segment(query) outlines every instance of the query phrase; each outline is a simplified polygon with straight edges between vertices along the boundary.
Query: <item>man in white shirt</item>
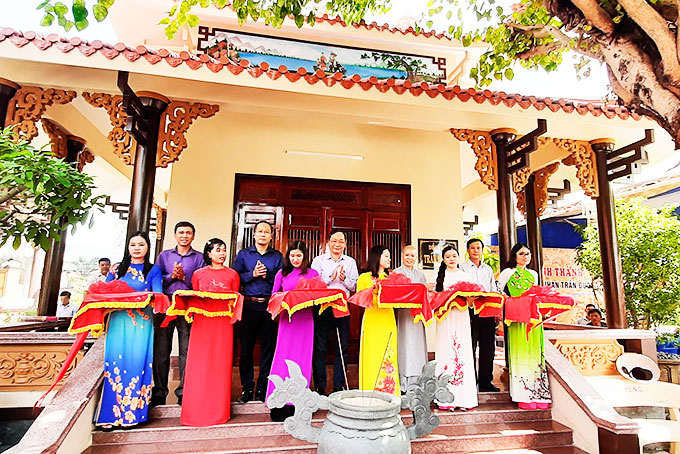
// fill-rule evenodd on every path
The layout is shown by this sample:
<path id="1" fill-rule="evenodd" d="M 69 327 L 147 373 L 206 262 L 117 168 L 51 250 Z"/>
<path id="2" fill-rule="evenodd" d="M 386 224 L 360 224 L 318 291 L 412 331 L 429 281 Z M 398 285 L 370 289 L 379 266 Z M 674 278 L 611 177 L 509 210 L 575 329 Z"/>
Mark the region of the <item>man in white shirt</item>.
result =
<path id="1" fill-rule="evenodd" d="M 480 392 L 497 392 L 501 390 L 492 384 L 493 376 L 493 363 L 495 352 L 495 342 L 496 320 L 492 317 L 480 317 L 470 310 L 471 329 L 473 354 L 479 346 L 477 380 Z M 486 292 L 497 292 L 494 273 L 490 266 L 482 262 L 484 244 L 481 239 L 472 238 L 467 243 L 467 251 L 470 259 L 459 265 L 460 269 L 473 277 L 472 282 L 482 286 Z"/>
<path id="2" fill-rule="evenodd" d="M 56 313 L 57 318 L 72 318 L 75 314 L 79 308 L 75 304 L 70 302 L 71 293 L 67 291 L 62 291 L 60 294 L 60 302 L 58 305 Z"/>
<path id="3" fill-rule="evenodd" d="M 336 355 L 334 363 L 334 391 L 343 390 L 344 384 L 343 357 L 346 365 L 349 334 L 349 316 L 335 318 L 332 310 L 327 310 L 320 314 L 315 308 L 314 319 L 315 333 L 313 359 L 313 380 L 317 393 L 325 394 L 327 377 L 326 370 L 326 358 L 329 336 L 336 345 Z M 335 230 L 330 234 L 326 253 L 315 258 L 312 263 L 311 268 L 317 271 L 329 288 L 337 288 L 343 290 L 348 298 L 355 291 L 358 278 L 358 269 L 354 259 L 344 254 L 346 246 L 346 240 L 343 232 Z M 340 346 L 337 346 L 338 333 L 340 338 Z M 342 350 L 342 358 L 338 352 Z"/>
<path id="4" fill-rule="evenodd" d="M 85 291 L 84 296 L 87 296 L 88 290 L 90 286 L 96 282 L 101 281 L 105 281 L 109 273 L 111 265 L 111 260 L 105 257 L 99 258 L 98 264 L 99 270 L 91 274 L 88 278 Z"/>

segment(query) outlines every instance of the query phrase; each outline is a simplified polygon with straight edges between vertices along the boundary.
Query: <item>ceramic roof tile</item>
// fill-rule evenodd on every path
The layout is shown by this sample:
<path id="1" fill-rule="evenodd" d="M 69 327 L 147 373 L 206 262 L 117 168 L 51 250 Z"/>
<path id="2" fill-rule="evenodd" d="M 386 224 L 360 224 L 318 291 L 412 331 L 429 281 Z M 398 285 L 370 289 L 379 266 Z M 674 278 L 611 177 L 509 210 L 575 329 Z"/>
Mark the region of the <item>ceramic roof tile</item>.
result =
<path id="1" fill-rule="evenodd" d="M 417 30 L 410 26 L 405 29 L 394 27 L 387 24 L 380 25 L 375 22 L 368 23 L 362 20 L 361 22 L 350 25 L 356 29 L 362 28 L 368 30 L 375 30 L 381 32 L 385 31 L 394 34 L 421 36 L 429 38 L 434 38 L 440 40 L 444 39 L 451 42 L 451 38 L 443 33 L 437 33 L 433 31 L 426 32 L 421 30 Z M 324 15 L 316 18 L 316 22 L 320 23 L 324 22 L 333 25 L 339 25 L 343 27 L 349 27 L 340 17 L 331 17 L 324 13 Z"/>
<path id="2" fill-rule="evenodd" d="M 274 81 L 282 76 L 292 83 L 298 82 L 303 78 L 310 86 L 320 82 L 330 87 L 339 82 L 343 88 L 349 89 L 358 86 L 365 91 L 375 89 L 382 93 L 393 92 L 400 95 L 408 93 L 413 96 L 419 96 L 425 92 L 429 98 L 442 97 L 447 100 L 457 99 L 465 103 L 471 99 L 480 104 L 487 102 L 493 105 L 503 104 L 508 107 L 518 105 L 524 109 L 534 108 L 540 111 L 546 108 L 553 112 L 562 111 L 566 113 L 576 112 L 581 115 L 590 114 L 597 117 L 603 114 L 608 118 L 615 118 L 640 120 L 643 116 L 624 107 L 592 102 L 578 102 L 566 99 L 538 98 L 534 96 L 524 96 L 517 94 L 507 94 L 501 91 L 482 90 L 422 82 L 414 83 L 408 80 L 382 79 L 372 76 L 365 78 L 355 75 L 346 77 L 341 73 L 327 74 L 320 70 L 310 74 L 305 68 L 290 69 L 283 65 L 273 69 L 266 61 L 257 65 L 251 65 L 245 58 L 237 64 L 224 57 L 215 59 L 205 54 L 196 56 L 186 51 L 176 53 L 166 49 L 155 50 L 140 44 L 134 48 L 124 43 L 108 45 L 99 40 L 88 42 L 78 38 L 65 39 L 55 34 L 44 36 L 34 32 L 21 32 L 7 27 L 0 29 L 0 43 L 7 39 L 20 48 L 32 42 L 39 50 L 45 51 L 54 45 L 61 53 L 67 53 L 76 48 L 87 58 L 98 52 L 110 60 L 122 57 L 133 63 L 143 57 L 149 64 L 155 64 L 163 60 L 172 67 L 177 67 L 183 63 L 193 70 L 199 70 L 204 66 L 212 72 L 217 73 L 226 69 L 236 76 L 244 72 L 255 78 L 265 74 Z M 374 24 L 358 25 L 383 30 L 407 32 Z M 340 20 L 325 18 L 331 22 Z"/>

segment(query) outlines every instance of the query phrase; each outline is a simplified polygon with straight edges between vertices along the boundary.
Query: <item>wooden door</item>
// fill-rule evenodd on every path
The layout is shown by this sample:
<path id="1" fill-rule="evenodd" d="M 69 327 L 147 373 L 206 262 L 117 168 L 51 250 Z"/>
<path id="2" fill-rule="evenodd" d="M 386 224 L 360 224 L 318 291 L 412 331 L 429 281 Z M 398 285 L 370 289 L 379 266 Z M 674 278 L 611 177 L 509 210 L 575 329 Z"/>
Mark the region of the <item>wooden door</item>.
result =
<path id="1" fill-rule="evenodd" d="M 390 252 L 391 258 L 391 269 L 401 266 L 401 250 L 407 243 L 410 238 L 406 219 L 402 213 L 384 212 L 376 213 L 371 211 L 368 215 L 368 226 L 370 233 L 370 247 L 377 245 L 385 245 Z"/>
<path id="2" fill-rule="evenodd" d="M 308 249 L 310 263 L 317 256 L 324 252 L 326 239 L 325 230 L 326 225 L 325 218 L 325 209 L 318 207 L 286 207 L 284 214 L 284 224 L 283 237 L 287 239 L 281 250 L 284 254 L 287 246 L 290 242 L 299 240 L 304 241 Z"/>
<path id="3" fill-rule="evenodd" d="M 266 221 L 274 226 L 273 236 L 271 246 L 278 250 L 285 248 L 285 242 L 282 241 L 283 221 L 284 208 L 280 206 L 261 205 L 241 202 L 238 205 L 232 231 L 231 258 L 232 264 L 236 255 L 240 250 L 254 245 L 254 226 L 261 221 Z"/>
<path id="4" fill-rule="evenodd" d="M 328 230 L 325 237 L 328 238 L 330 232 L 336 229 L 342 230 L 345 235 L 347 243 L 345 254 L 355 259 L 360 274 L 367 258 L 368 243 L 366 210 L 343 210 L 327 209 L 327 224 Z M 355 306 L 350 307 L 350 327 L 348 349 L 348 363 L 357 363 L 358 359 L 361 325 L 364 309 Z"/>

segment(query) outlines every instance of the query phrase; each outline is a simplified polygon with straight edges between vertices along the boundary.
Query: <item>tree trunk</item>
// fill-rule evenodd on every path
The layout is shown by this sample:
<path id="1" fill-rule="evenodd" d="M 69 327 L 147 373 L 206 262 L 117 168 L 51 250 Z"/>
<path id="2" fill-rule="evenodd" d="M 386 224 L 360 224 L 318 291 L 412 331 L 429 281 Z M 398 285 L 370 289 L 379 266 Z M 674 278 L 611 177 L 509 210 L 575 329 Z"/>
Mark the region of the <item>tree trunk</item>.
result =
<path id="1" fill-rule="evenodd" d="M 670 134 L 676 145 L 680 149 L 680 98 L 673 91 L 669 90 L 664 82 L 659 80 L 654 67 L 659 63 L 651 60 L 639 47 L 631 42 L 622 40 L 617 40 L 610 42 L 601 41 L 601 51 L 608 68 L 615 92 L 624 102 L 627 106 L 637 108 L 640 113 L 650 116 L 664 129 Z"/>

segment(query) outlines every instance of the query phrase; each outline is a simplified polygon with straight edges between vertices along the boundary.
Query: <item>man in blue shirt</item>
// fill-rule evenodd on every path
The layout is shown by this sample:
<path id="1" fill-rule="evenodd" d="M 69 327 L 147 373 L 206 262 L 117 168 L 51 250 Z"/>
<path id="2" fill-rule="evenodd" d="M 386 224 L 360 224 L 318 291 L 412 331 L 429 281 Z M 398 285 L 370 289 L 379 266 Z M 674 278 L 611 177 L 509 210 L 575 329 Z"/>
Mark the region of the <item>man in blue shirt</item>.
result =
<path id="1" fill-rule="evenodd" d="M 273 232 L 273 226 L 264 220 L 255 224 L 254 235 L 255 245 L 238 252 L 233 264 L 233 268 L 241 277 L 241 293 L 244 297 L 244 303 L 240 325 L 240 333 L 241 351 L 239 368 L 242 387 L 242 394 L 237 402 L 245 403 L 253 399 L 265 401 L 268 378 L 275 350 L 278 326 L 267 311 L 268 302 L 272 292 L 275 276 L 282 266 L 283 262 L 282 254 L 270 246 Z M 254 382 L 253 350 L 258 337 L 260 344 L 260 362 L 257 383 Z"/>

